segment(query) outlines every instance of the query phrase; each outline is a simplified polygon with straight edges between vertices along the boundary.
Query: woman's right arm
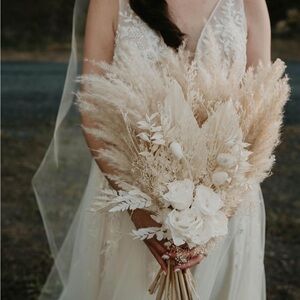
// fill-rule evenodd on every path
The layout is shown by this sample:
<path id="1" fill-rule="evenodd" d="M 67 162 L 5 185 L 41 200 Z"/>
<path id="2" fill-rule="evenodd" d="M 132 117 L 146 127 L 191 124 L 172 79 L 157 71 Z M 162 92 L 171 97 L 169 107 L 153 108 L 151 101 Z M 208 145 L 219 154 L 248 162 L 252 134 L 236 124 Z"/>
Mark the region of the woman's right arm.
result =
<path id="1" fill-rule="evenodd" d="M 111 62 L 113 58 L 115 41 L 115 34 L 117 26 L 119 5 L 117 0 L 91 0 L 89 6 L 85 32 L 84 51 L 83 74 L 89 74 L 99 72 L 99 68 L 95 67 L 89 60 Z M 98 150 L 105 148 L 105 143 L 96 139 L 91 135 L 84 132 L 85 138 L 93 156 L 97 157 L 96 161 L 102 172 L 113 175 L 114 171 L 105 161 L 98 157 Z M 135 210 L 132 215 L 132 219 L 137 228 L 146 227 L 158 226 L 145 210 Z M 145 242 L 147 246 L 162 267 L 162 268 L 166 270 L 166 263 L 161 257 L 166 251 L 165 247 L 155 239 L 152 239 Z M 84 127 L 93 127 L 93 120 L 90 118 L 88 113 L 83 112 L 81 115 L 81 122 Z M 119 188 L 111 180 L 110 182 L 111 186 L 116 189 Z M 81 89 L 85 89 L 83 85 Z"/>
<path id="2" fill-rule="evenodd" d="M 90 61 L 105 61 L 109 63 L 113 60 L 115 34 L 118 18 L 118 0 L 110 1 L 112 0 L 91 0 L 89 6 L 86 24 L 84 46 L 84 51 L 83 74 L 99 73 L 99 69 Z M 85 133 L 86 141 L 94 157 L 97 155 L 97 150 L 105 148 L 105 144 L 92 136 Z M 96 161 L 102 171 L 109 174 L 113 174 L 113 170 L 105 161 L 98 157 Z M 85 127 L 93 127 L 93 123 L 88 113 L 82 112 L 81 117 L 82 125 Z"/>

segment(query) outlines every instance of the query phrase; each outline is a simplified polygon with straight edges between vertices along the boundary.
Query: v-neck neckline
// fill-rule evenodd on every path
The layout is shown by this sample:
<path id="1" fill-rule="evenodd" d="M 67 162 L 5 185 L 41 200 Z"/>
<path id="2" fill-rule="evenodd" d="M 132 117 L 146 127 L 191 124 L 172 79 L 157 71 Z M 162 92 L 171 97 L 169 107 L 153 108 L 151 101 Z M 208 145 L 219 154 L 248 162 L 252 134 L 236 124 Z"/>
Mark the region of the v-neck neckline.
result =
<path id="1" fill-rule="evenodd" d="M 202 29 L 199 34 L 199 36 L 196 42 L 196 46 L 194 51 L 189 50 L 191 49 L 185 49 L 188 51 L 192 54 L 192 60 L 190 61 L 194 61 L 195 60 L 197 56 L 197 52 L 199 51 L 199 46 L 208 27 L 211 21 L 214 17 L 222 2 L 226 0 L 218 0 L 210 13 L 207 18 L 204 18 L 204 20 L 206 20 Z M 140 20 L 144 25 L 155 33 L 160 40 L 162 44 L 168 47 L 163 40 L 163 38 L 151 28 L 150 27 L 141 17 L 137 15 L 131 7 L 129 3 L 130 2 L 127 2 L 127 6 L 128 6 L 132 14 Z"/>
<path id="2" fill-rule="evenodd" d="M 223 1 L 224 0 L 218 0 L 215 5 L 211 12 L 210 13 L 207 18 L 203 19 L 206 20 L 202 29 L 199 34 L 199 36 L 196 42 L 196 46 L 194 51 L 193 54 L 194 57 L 192 58 L 194 59 L 196 55 L 199 48 L 199 46 L 203 38 L 204 34 L 215 15 L 220 6 Z"/>

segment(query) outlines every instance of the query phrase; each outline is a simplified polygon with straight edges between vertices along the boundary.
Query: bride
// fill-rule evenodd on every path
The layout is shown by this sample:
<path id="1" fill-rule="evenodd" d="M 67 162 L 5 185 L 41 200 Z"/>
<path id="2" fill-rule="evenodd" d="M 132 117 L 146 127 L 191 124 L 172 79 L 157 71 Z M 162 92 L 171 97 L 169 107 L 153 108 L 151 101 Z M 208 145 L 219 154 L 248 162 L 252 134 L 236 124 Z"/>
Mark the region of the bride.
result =
<path id="1" fill-rule="evenodd" d="M 166 270 L 166 262 L 170 257 L 163 243 L 154 238 L 144 243 L 133 239 L 128 234 L 132 228 L 155 226 L 155 222 L 144 210 L 135 210 L 131 216 L 124 214 L 95 214 L 87 210 L 100 188 L 109 186 L 117 188 L 114 182 L 109 181 L 101 174 L 115 172 L 104 161 L 97 157 L 97 150 L 105 148 L 105 145 L 86 133 L 84 138 L 78 125 L 89 126 L 92 122 L 87 112 L 79 116 L 72 103 L 74 99 L 73 92 L 79 87 L 75 80 L 77 75 L 99 72 L 92 61 L 101 61 L 112 62 L 115 55 L 122 55 L 123 50 L 133 45 L 138 46 L 145 59 L 155 60 L 165 47 L 178 48 L 186 37 L 187 42 L 186 47 L 193 54 L 195 59 L 205 61 L 206 54 L 211 50 L 206 42 L 209 27 L 216 37 L 218 46 L 223 53 L 224 65 L 230 66 L 234 61 L 239 67 L 235 70 L 242 76 L 248 67 L 257 65 L 260 61 L 267 64 L 270 60 L 270 24 L 265 0 L 163 0 L 159 1 L 141 0 L 78 0 L 75 5 L 73 23 L 72 52 L 64 91 L 58 115 L 53 139 L 42 163 L 33 180 L 34 189 L 40 208 L 55 263 L 41 294 L 40 299 L 76 299 L 80 300 L 109 299 L 153 299 L 146 291 L 159 265 Z M 190 268 L 194 276 L 197 292 L 201 300 L 212 299 L 231 300 L 266 299 L 264 267 L 265 211 L 260 187 L 258 183 L 253 189 L 243 196 L 259 203 L 250 213 L 242 212 L 243 208 L 229 221 L 229 232 L 225 239 L 206 257 L 199 255 L 176 267 L 183 269 Z M 83 42 L 80 42 L 83 27 L 85 27 Z"/>

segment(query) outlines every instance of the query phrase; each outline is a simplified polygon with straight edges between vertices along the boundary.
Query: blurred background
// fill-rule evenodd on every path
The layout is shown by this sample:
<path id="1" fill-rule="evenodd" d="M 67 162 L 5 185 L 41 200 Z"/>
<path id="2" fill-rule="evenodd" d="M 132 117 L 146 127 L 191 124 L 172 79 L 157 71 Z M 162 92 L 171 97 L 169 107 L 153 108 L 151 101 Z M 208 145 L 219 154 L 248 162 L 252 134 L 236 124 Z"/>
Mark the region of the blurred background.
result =
<path id="1" fill-rule="evenodd" d="M 40 162 L 50 141 L 66 73 L 71 37 L 73 0 L 2 0 L 2 9 L 2 159 L 2 299 L 36 299 L 50 269 L 52 262 L 38 208 L 31 187 L 30 181 Z M 267 213 L 267 233 L 265 262 L 267 279 L 268 300 L 293 300 L 300 299 L 300 267 L 299 263 L 300 245 L 299 225 L 300 171 L 300 0 L 268 0 L 268 4 L 272 23 L 273 35 L 273 58 L 279 57 L 287 61 L 288 67 L 287 71 L 291 79 L 292 95 L 286 109 L 285 122 L 281 144 L 276 151 L 277 161 L 273 176 L 267 179 L 262 185 Z"/>

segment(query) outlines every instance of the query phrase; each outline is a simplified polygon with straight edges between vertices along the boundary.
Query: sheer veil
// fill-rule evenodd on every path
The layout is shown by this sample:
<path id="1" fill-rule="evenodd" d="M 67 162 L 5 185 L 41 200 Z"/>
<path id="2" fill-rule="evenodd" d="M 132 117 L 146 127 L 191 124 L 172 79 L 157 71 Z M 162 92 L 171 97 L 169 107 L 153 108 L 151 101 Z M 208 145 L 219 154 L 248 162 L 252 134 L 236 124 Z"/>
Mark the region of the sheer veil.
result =
<path id="1" fill-rule="evenodd" d="M 44 158 L 32 180 L 32 183 L 44 224 L 51 252 L 55 262 L 41 296 L 42 299 L 57 299 L 68 280 L 71 258 L 74 250 L 75 234 L 78 228 L 79 221 L 79 217 L 83 208 L 81 201 L 87 184 L 91 166 L 93 161 L 89 150 L 86 144 L 80 125 L 80 116 L 74 104 L 75 97 L 74 93 L 79 88 L 75 78 L 80 74 L 83 57 L 82 48 L 85 23 L 89 0 L 76 0 L 73 15 L 72 46 L 64 88 L 55 126 L 53 137 Z M 106 180 L 102 177 L 102 181 Z"/>

